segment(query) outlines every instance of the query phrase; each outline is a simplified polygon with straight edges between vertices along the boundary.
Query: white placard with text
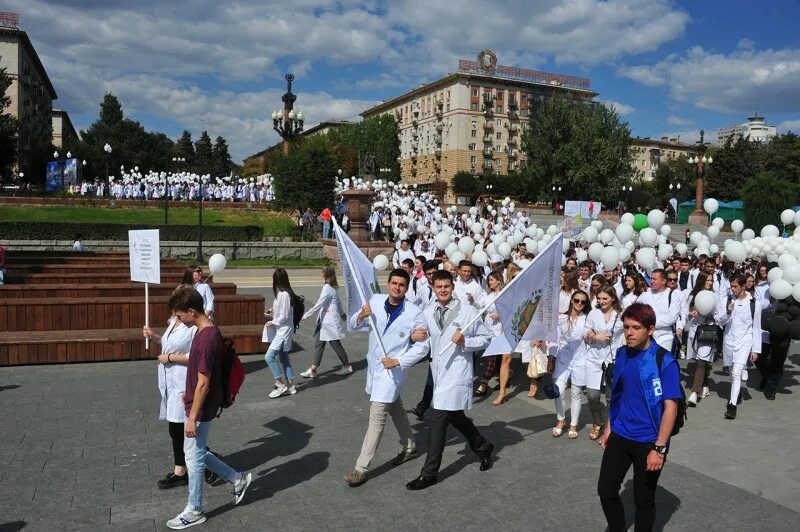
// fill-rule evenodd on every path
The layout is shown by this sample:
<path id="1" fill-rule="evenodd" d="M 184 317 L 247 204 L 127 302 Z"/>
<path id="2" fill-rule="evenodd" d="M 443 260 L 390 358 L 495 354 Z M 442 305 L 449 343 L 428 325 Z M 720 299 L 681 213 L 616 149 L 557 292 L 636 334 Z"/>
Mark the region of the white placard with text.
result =
<path id="1" fill-rule="evenodd" d="M 129 246 L 131 281 L 160 284 L 160 241 L 159 230 L 131 230 L 129 233 Z"/>

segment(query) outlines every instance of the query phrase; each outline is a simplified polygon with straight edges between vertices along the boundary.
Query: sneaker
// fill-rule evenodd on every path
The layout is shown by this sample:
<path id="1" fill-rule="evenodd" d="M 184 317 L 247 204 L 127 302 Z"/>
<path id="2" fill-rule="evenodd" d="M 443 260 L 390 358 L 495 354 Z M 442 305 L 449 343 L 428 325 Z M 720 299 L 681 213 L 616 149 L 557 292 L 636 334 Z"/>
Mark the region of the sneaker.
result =
<path id="1" fill-rule="evenodd" d="M 391 462 L 393 465 L 398 466 L 408 461 L 418 458 L 420 454 L 419 450 L 415 447 L 415 448 L 409 450 L 405 449 L 398 454 Z"/>
<path id="2" fill-rule="evenodd" d="M 157 485 L 159 489 L 167 489 L 178 486 L 188 485 L 188 476 L 189 475 L 185 474 L 181 476 L 177 475 L 173 472 L 169 472 L 164 478 L 157 481 Z"/>
<path id="3" fill-rule="evenodd" d="M 180 530 L 204 523 L 206 520 L 205 514 L 201 511 L 189 511 L 185 510 L 173 519 L 167 521 L 166 525 L 171 529 Z"/>
<path id="4" fill-rule="evenodd" d="M 336 375 L 343 376 L 349 375 L 353 373 L 353 371 L 352 366 L 342 366 L 339 370 L 335 372 Z"/>
<path id="5" fill-rule="evenodd" d="M 292 385 L 288 388 L 290 395 L 295 395 L 297 392 L 295 385 Z"/>
<path id="6" fill-rule="evenodd" d="M 317 376 L 315 371 L 310 368 L 300 374 L 302 378 L 308 378 L 312 379 L 316 377 Z"/>
<path id="7" fill-rule="evenodd" d="M 233 492 L 234 500 L 233 504 L 238 505 L 244 497 L 245 494 L 252 480 L 252 474 L 249 472 L 242 474 L 241 478 L 233 484 Z"/>
<path id="8" fill-rule="evenodd" d="M 732 420 L 736 418 L 737 412 L 737 406 L 729 403 L 727 406 L 727 409 L 725 415 L 724 414 L 725 419 L 729 419 Z"/>
<path id="9" fill-rule="evenodd" d="M 287 392 L 289 390 L 287 386 L 283 384 L 278 384 L 269 395 L 270 398 L 276 398 Z"/>
<path id="10" fill-rule="evenodd" d="M 690 407 L 695 407 L 697 406 L 698 398 L 696 393 L 692 392 L 687 399 L 687 405 Z"/>
<path id="11" fill-rule="evenodd" d="M 703 387 L 701 398 L 705 398 L 709 396 L 710 395 L 710 391 L 709 387 Z"/>
<path id="12" fill-rule="evenodd" d="M 684 351 L 680 351 L 679 356 L 680 359 L 686 359 L 687 356 L 685 352 Z"/>
<path id="13" fill-rule="evenodd" d="M 343 476 L 346 483 L 352 487 L 356 487 L 361 485 L 365 483 L 368 478 L 368 474 L 366 471 L 362 472 L 357 470 L 354 470 Z"/>

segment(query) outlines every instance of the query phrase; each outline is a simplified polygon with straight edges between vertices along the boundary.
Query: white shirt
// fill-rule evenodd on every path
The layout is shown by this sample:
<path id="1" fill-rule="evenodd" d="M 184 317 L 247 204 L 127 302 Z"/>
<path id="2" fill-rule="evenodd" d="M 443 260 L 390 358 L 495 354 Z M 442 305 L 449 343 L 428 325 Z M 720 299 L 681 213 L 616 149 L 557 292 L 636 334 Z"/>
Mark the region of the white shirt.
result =
<path id="1" fill-rule="evenodd" d="M 470 279 L 470 282 L 464 283 L 459 276 L 455 282 L 454 294 L 464 305 L 471 306 L 477 309 L 482 309 L 484 305 L 485 292 L 475 279 Z M 470 302 L 466 294 L 471 294 L 473 298 L 473 302 Z"/>
<path id="2" fill-rule="evenodd" d="M 666 289 L 658 293 L 654 293 L 651 288 L 638 297 L 638 303 L 650 305 L 654 309 L 656 316 L 656 328 L 654 332 L 653 337 L 660 346 L 669 351 L 671 350 L 674 336 L 673 328 L 679 320 L 683 300 L 680 295 L 680 291 L 674 291 L 670 289 Z M 669 295 L 674 292 L 672 296 Z"/>

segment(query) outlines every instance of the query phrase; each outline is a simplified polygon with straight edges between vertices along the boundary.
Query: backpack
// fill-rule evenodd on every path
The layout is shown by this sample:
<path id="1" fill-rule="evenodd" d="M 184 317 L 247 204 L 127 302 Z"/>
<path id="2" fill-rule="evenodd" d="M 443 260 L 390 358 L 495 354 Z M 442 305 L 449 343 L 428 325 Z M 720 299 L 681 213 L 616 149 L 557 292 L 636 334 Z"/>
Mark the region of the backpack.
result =
<path id="1" fill-rule="evenodd" d="M 679 386 L 681 394 L 681 398 L 677 400 L 677 410 L 675 422 L 672 429 L 671 436 L 677 435 L 683 427 L 688 418 L 687 411 L 688 410 L 687 406 L 686 398 L 683 386 Z M 667 351 L 660 346 L 656 353 L 656 361 L 659 372 L 660 377 L 663 363 L 664 355 Z"/>
<path id="2" fill-rule="evenodd" d="M 238 394 L 245 379 L 245 370 L 243 365 L 235 350 L 234 341 L 230 338 L 223 338 L 223 348 L 221 369 L 223 394 L 222 401 L 217 417 L 221 415 L 223 409 L 229 408 L 233 405 Z"/>
<path id="3" fill-rule="evenodd" d="M 294 332 L 299 328 L 300 322 L 302 318 L 305 313 L 304 296 L 294 294 L 292 303 L 293 313 L 293 320 Z"/>

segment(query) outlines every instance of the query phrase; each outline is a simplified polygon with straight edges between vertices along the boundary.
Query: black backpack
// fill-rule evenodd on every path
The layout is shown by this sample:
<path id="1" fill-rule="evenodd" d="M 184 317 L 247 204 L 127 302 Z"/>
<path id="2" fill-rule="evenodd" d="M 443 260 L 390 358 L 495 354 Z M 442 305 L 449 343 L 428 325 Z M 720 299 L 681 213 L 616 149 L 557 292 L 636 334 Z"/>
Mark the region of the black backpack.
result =
<path id="1" fill-rule="evenodd" d="M 687 409 L 688 411 L 686 398 L 683 386 L 679 386 L 681 393 L 681 398 L 677 400 L 677 412 L 675 422 L 671 433 L 671 437 L 677 435 L 683 427 L 688 418 Z M 659 372 L 659 376 L 661 376 L 664 354 L 669 352 L 660 346 L 659 347 L 656 353 L 656 361 Z"/>
<path id="2" fill-rule="evenodd" d="M 294 294 L 292 303 L 293 313 L 293 319 L 294 331 L 296 331 L 305 312 L 304 296 Z"/>

